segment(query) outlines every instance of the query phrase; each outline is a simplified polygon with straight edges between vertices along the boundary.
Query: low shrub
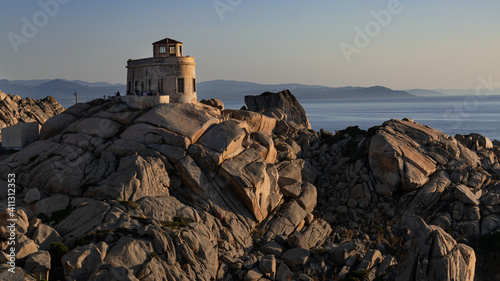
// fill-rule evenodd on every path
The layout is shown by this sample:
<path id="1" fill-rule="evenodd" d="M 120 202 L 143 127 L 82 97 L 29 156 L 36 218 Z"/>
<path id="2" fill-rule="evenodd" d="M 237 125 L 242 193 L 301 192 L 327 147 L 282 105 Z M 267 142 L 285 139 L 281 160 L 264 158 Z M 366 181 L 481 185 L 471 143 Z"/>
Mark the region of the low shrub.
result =
<path id="1" fill-rule="evenodd" d="M 69 249 L 64 243 L 60 242 L 54 242 L 50 244 L 49 249 L 49 253 L 51 257 L 51 264 L 52 268 L 59 267 L 57 266 L 62 266 L 61 259 L 68 251 L 69 253 Z"/>

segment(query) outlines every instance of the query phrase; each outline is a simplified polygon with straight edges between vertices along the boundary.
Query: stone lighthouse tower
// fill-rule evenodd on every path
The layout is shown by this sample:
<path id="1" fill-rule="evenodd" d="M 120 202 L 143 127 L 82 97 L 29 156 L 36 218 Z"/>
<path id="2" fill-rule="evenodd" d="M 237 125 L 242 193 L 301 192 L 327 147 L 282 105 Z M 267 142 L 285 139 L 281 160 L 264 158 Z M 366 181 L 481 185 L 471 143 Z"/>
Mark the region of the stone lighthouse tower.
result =
<path id="1" fill-rule="evenodd" d="M 170 95 L 170 102 L 192 103 L 197 101 L 196 88 L 195 62 L 193 57 L 183 56 L 183 43 L 169 38 L 164 39 L 153 43 L 153 57 L 135 60 L 129 59 L 127 63 L 127 94 L 141 95 L 150 93 L 153 95 Z"/>

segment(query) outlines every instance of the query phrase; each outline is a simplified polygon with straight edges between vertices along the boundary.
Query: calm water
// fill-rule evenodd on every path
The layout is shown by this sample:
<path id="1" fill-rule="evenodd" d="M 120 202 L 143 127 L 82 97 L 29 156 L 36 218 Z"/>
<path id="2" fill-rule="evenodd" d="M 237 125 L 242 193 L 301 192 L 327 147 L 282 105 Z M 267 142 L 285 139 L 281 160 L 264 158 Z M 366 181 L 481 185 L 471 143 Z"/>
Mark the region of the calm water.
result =
<path id="1" fill-rule="evenodd" d="M 420 123 L 442 131 L 452 136 L 458 134 L 479 133 L 491 139 L 500 140 L 500 96 L 473 96 L 467 97 L 462 96 L 458 97 L 423 97 L 408 99 L 371 99 L 355 100 L 351 99 L 323 100 L 304 100 L 300 101 L 306 111 L 311 124 L 314 130 L 324 129 L 332 132 L 343 129 L 349 126 L 357 125 L 362 129 L 367 129 L 376 125 L 380 125 L 385 121 L 392 119 L 410 118 Z M 227 108 L 240 108 L 244 103 L 229 101 L 225 103 Z"/>

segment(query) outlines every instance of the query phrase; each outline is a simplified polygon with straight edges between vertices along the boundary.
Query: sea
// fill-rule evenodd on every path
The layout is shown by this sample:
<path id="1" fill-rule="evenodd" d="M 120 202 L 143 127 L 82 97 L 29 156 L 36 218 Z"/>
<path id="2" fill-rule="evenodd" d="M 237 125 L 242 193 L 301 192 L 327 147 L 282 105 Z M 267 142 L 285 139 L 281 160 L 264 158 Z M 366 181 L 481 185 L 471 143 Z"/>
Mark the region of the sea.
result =
<path id="1" fill-rule="evenodd" d="M 357 126 L 365 130 L 391 119 L 397 119 L 410 118 L 421 124 L 426 125 L 450 135 L 477 133 L 487 137 L 492 140 L 500 140 L 500 95 L 491 96 L 451 96 L 429 97 L 401 98 L 343 99 L 304 99 L 299 101 L 306 111 L 309 120 L 314 130 L 324 129 L 331 132 L 344 129 L 350 126 Z M 225 101 L 225 108 L 239 109 L 243 106 L 243 102 Z"/>

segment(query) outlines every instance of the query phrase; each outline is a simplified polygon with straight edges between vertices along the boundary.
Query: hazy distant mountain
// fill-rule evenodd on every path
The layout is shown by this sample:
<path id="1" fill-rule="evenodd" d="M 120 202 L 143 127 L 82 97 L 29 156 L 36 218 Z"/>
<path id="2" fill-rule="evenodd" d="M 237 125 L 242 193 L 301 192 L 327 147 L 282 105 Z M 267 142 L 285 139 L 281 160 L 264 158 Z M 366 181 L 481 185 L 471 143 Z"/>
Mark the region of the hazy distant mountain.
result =
<path id="1" fill-rule="evenodd" d="M 438 91 L 433 90 L 417 89 L 412 89 L 410 90 L 406 90 L 406 92 L 416 96 L 427 97 L 431 97 L 446 96 L 446 95 Z"/>
<path id="2" fill-rule="evenodd" d="M 79 101 L 84 102 L 105 96 L 114 95 L 115 92 L 120 91 L 121 93 L 125 93 L 127 87 L 123 84 L 117 84 L 113 85 L 106 82 L 100 82 L 92 83 L 79 80 L 70 81 L 61 79 L 17 80 L 10 80 L 0 80 L 0 90 L 1 90 L 8 94 L 20 95 L 22 98 L 29 97 L 36 99 L 42 99 L 49 95 L 55 97 L 64 107 L 68 107 L 75 103 L 75 98 L 74 93 L 78 92 Z"/>
<path id="3" fill-rule="evenodd" d="M 257 95 L 267 91 L 272 92 L 277 92 L 288 88 L 297 98 L 304 99 L 349 98 L 406 98 L 415 96 L 405 91 L 397 91 L 382 86 L 366 87 L 341 87 L 337 88 L 313 85 L 305 85 L 292 83 L 288 84 L 267 85 L 249 82 L 239 81 L 217 80 L 198 83 L 197 91 L 198 99 L 217 98 L 224 100 L 243 100 L 244 96 L 249 95 Z"/>
<path id="4" fill-rule="evenodd" d="M 433 89 L 433 91 L 436 91 L 441 93 L 445 95 L 446 96 L 472 96 L 476 95 L 476 89 Z M 494 89 L 491 91 L 483 86 L 481 84 L 481 87 L 477 95 L 500 95 L 500 89 Z"/>
<path id="5" fill-rule="evenodd" d="M 288 89 L 298 98 L 303 99 L 355 98 L 406 98 L 419 96 L 424 97 L 459 95 L 474 95 L 475 90 L 433 89 L 434 90 L 416 89 L 404 91 L 393 90 L 382 86 L 364 87 L 330 87 L 315 85 L 306 85 L 294 83 L 282 84 L 260 84 L 251 82 L 224 80 L 214 80 L 198 83 L 197 89 L 198 99 L 218 98 L 224 101 L 243 101 L 245 95 L 257 95 L 267 91 L 276 92 Z M 112 84 L 105 82 L 89 82 L 78 80 L 50 79 L 22 80 L 10 80 L 2 79 L 0 83 L 0 89 L 6 93 L 37 99 L 42 99 L 49 95 L 53 96 L 65 107 L 71 106 L 75 101 L 74 93 L 78 92 L 80 103 L 111 95 L 119 91 L 123 94 L 126 92 L 126 84 Z M 499 88 L 494 94 L 500 94 Z M 484 89 L 481 93 L 488 94 Z"/>
<path id="6" fill-rule="evenodd" d="M 314 85 L 306 85 L 293 83 L 269 85 L 240 81 L 218 80 L 204 82 L 198 83 L 197 89 L 198 99 L 218 98 L 225 101 L 230 100 L 243 101 L 245 95 L 257 95 L 267 91 L 272 92 L 277 92 L 288 88 L 295 96 L 301 99 L 349 98 L 394 98 L 415 97 L 406 91 L 396 91 L 382 86 L 366 87 L 344 87 L 336 88 Z M 126 91 L 126 85 L 122 84 L 117 84 L 113 85 L 106 82 L 98 82 L 92 83 L 79 80 L 70 81 L 61 79 L 15 80 L 5 80 L 0 80 L 0 89 L 6 93 L 11 94 L 19 95 L 24 98 L 29 97 L 36 99 L 44 98 L 49 95 L 54 96 L 63 106 L 68 107 L 75 103 L 74 93 L 78 91 L 79 101 L 82 102 L 89 101 L 96 98 L 112 95 L 119 90 L 123 95 Z"/>
<path id="7" fill-rule="evenodd" d="M 26 86 L 28 83 L 25 84 L 23 83 L 18 84 L 8 80 L 4 79 L 0 80 L 0 90 L 8 94 L 21 95 L 23 98 L 31 95 L 32 91 L 32 90 L 31 86 Z"/>
<path id="8" fill-rule="evenodd" d="M 92 87 L 107 87 L 116 86 L 120 87 L 121 86 L 126 86 L 123 84 L 111 84 L 107 82 L 89 82 L 78 80 L 72 80 L 68 82 L 73 82 L 82 85 Z"/>
<path id="9" fill-rule="evenodd" d="M 437 91 L 442 93 L 448 96 L 470 96 L 474 95 L 475 91 L 474 89 L 434 89 L 434 91 Z M 481 92 L 482 93 L 484 92 L 485 94 L 488 93 L 487 91 L 483 89 Z M 500 94 L 500 91 L 497 90 L 497 94 Z"/>
<path id="10" fill-rule="evenodd" d="M 11 80 L 10 82 L 20 86 L 33 87 L 35 87 L 42 84 L 50 81 L 54 79 L 37 79 L 35 80 Z"/>

